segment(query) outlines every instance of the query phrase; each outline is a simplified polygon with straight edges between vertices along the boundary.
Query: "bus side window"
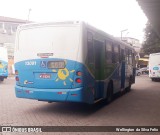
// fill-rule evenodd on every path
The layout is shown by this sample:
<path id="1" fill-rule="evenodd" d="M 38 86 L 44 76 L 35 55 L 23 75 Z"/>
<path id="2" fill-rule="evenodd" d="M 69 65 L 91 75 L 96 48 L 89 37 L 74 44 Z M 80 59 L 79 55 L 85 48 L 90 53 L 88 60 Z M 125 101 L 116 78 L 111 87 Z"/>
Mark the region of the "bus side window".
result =
<path id="1" fill-rule="evenodd" d="M 132 52 L 133 51 L 129 50 L 129 64 L 132 65 Z"/>
<path id="2" fill-rule="evenodd" d="M 119 63 L 119 46 L 118 45 L 114 45 L 114 51 L 115 63 Z"/>
<path id="3" fill-rule="evenodd" d="M 121 49 L 121 61 L 124 61 L 125 60 L 124 49 Z"/>
<path id="4" fill-rule="evenodd" d="M 125 60 L 126 64 L 129 64 L 129 60 L 128 49 L 125 49 Z"/>
<path id="5" fill-rule="evenodd" d="M 106 56 L 105 54 L 106 58 L 106 62 L 107 64 L 111 64 L 112 62 L 112 46 L 111 42 L 107 41 L 106 42 Z"/>
<path id="6" fill-rule="evenodd" d="M 135 58 L 135 54 L 133 52 L 132 55 L 132 62 L 134 67 L 136 64 Z"/>
<path id="7" fill-rule="evenodd" d="M 121 57 L 121 52 L 120 45 L 118 45 L 118 59 L 120 64 L 122 60 Z"/>
<path id="8" fill-rule="evenodd" d="M 88 59 L 88 63 L 92 64 L 91 63 L 93 64 L 94 62 L 94 57 L 93 56 L 94 52 L 93 39 L 92 33 L 88 32 L 87 35 L 87 46 L 88 52 L 87 50 Z"/>
<path id="9" fill-rule="evenodd" d="M 114 44 L 113 43 L 112 52 L 112 63 L 119 63 L 119 50 L 118 45 Z"/>

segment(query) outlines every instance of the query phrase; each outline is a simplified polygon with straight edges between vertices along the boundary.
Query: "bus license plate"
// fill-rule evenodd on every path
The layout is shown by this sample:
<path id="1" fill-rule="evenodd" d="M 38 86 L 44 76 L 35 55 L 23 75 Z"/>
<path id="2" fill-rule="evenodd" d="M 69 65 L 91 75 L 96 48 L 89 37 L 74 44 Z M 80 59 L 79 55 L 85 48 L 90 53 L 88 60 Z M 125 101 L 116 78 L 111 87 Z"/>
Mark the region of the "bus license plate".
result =
<path id="1" fill-rule="evenodd" d="M 45 79 L 50 79 L 51 78 L 51 74 L 40 74 L 39 77 Z"/>

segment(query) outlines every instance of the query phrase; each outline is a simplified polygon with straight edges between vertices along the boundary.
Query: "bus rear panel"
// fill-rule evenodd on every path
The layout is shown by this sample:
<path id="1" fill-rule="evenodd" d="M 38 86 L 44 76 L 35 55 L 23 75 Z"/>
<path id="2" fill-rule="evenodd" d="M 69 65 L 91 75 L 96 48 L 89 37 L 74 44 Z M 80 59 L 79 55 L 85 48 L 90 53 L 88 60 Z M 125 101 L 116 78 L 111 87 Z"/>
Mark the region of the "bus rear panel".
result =
<path id="1" fill-rule="evenodd" d="M 17 34 L 16 46 L 15 53 L 15 64 L 16 84 L 15 89 L 16 87 L 16 96 L 22 98 L 27 98 L 50 102 L 55 101 L 59 101 L 64 102 L 68 101 L 81 102 L 85 102 L 89 103 L 93 102 L 93 98 L 88 98 L 92 93 L 84 90 L 86 83 L 85 85 L 84 74 L 89 79 L 91 78 L 86 69 L 84 65 L 81 61 L 77 60 L 78 55 L 78 50 L 81 43 L 81 28 L 79 24 L 71 25 L 65 24 L 67 25 L 59 25 L 31 26 L 27 28 L 25 27 L 19 30 Z"/>

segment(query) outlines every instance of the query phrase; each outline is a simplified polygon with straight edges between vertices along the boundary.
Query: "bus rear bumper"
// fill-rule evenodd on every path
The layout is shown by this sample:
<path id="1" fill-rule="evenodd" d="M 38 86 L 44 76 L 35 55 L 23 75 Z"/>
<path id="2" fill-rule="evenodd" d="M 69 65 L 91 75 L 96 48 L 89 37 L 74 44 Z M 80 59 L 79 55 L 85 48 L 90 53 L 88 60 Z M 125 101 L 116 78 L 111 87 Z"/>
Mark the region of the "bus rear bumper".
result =
<path id="1" fill-rule="evenodd" d="M 15 87 L 15 91 L 16 97 L 21 98 L 33 99 L 41 101 L 54 102 L 81 102 L 91 104 L 95 103 L 94 102 L 94 97 L 92 92 L 88 90 L 83 88 L 83 87 L 71 89 L 37 89 L 33 88 L 21 87 L 16 85 Z"/>

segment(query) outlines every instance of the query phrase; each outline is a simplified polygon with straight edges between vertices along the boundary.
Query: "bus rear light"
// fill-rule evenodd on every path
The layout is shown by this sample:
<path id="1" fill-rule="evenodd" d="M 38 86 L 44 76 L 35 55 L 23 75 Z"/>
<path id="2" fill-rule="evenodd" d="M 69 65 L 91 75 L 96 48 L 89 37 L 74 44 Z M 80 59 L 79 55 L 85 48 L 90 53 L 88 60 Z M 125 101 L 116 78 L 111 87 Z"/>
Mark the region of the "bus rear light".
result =
<path id="1" fill-rule="evenodd" d="M 14 78 L 17 80 L 15 81 L 19 81 L 19 77 Z"/>
<path id="2" fill-rule="evenodd" d="M 79 78 L 77 78 L 76 81 L 78 83 L 82 83 L 82 80 Z"/>
<path id="3" fill-rule="evenodd" d="M 15 70 L 15 75 L 18 75 L 18 70 Z"/>
<path id="4" fill-rule="evenodd" d="M 62 92 L 58 92 L 58 94 L 62 94 Z"/>
<path id="5" fill-rule="evenodd" d="M 59 94 L 67 94 L 67 92 L 56 92 Z"/>
<path id="6" fill-rule="evenodd" d="M 78 71 L 76 73 L 77 76 L 82 76 L 82 72 Z"/>
<path id="7" fill-rule="evenodd" d="M 25 92 L 29 94 L 30 92 L 30 90 L 25 90 Z"/>

